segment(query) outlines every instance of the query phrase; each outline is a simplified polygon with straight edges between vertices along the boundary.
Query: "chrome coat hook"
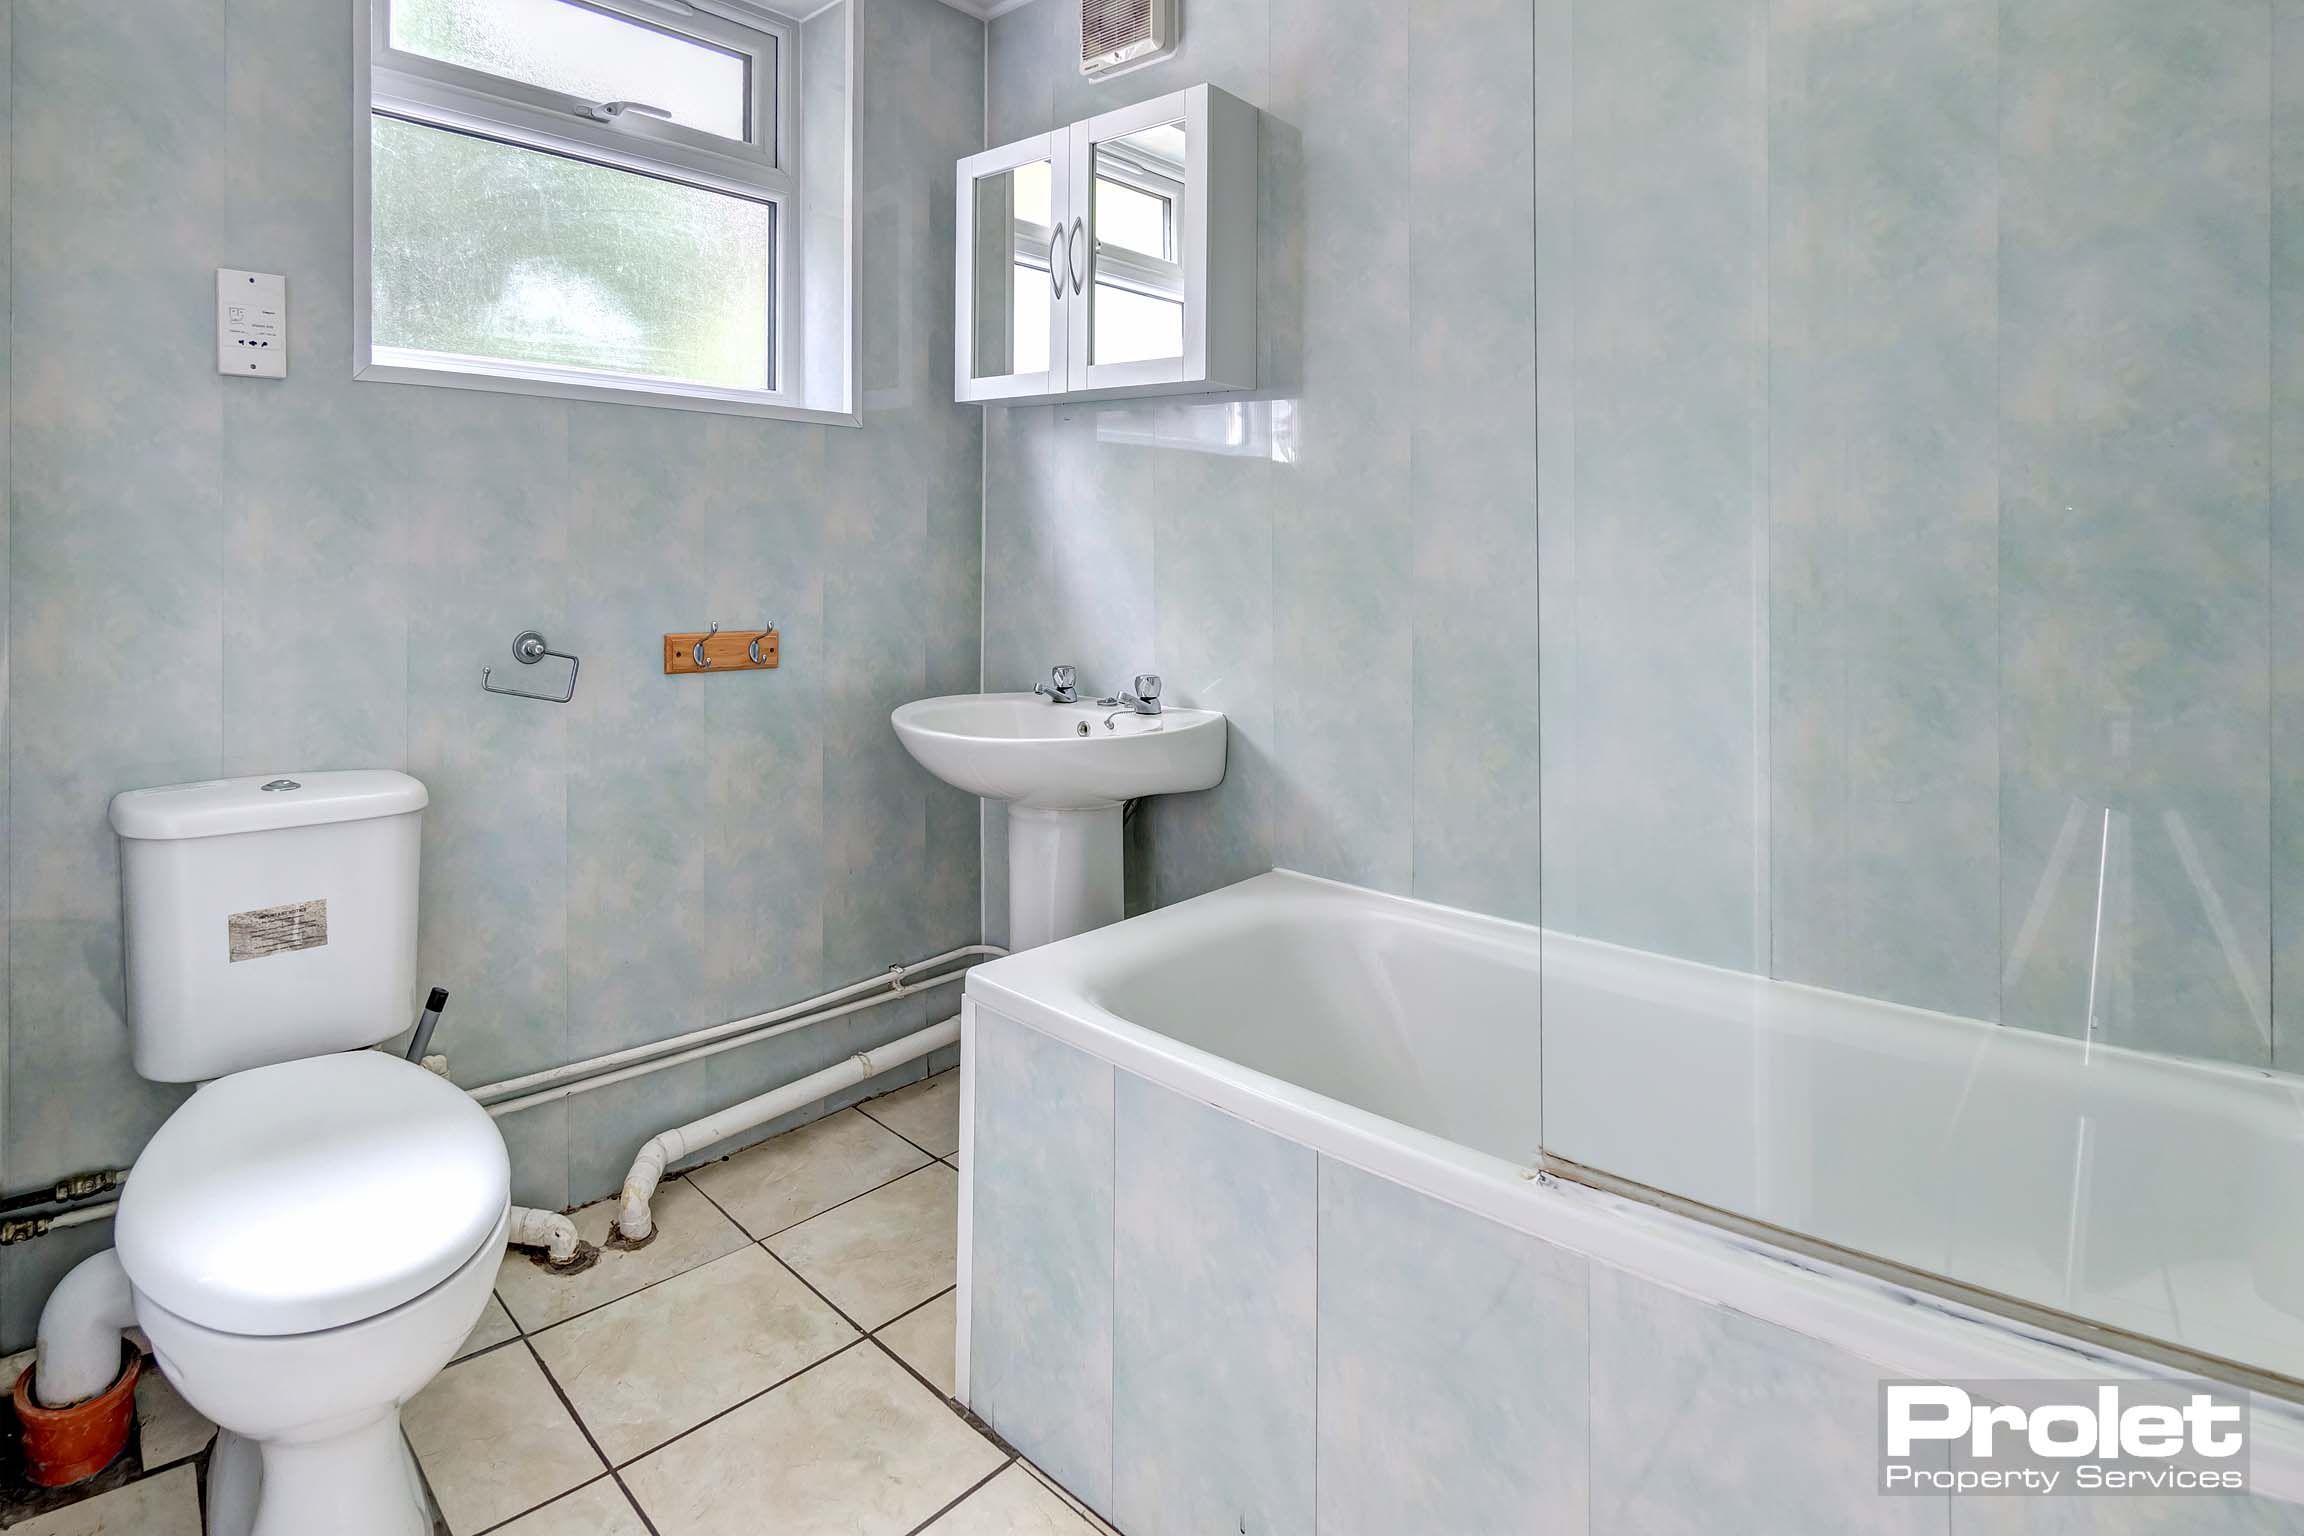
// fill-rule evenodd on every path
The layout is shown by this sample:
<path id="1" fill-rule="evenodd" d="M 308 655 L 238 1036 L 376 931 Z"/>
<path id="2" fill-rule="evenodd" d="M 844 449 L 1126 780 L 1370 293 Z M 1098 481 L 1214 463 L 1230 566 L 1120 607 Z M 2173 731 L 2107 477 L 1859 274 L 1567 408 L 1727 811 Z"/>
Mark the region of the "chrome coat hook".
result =
<path id="1" fill-rule="evenodd" d="M 662 667 L 666 676 L 731 675 L 778 668 L 780 640 L 772 623 L 755 633 L 747 626 L 730 632 L 714 620 L 705 631 L 685 630 L 663 633 Z"/>
<path id="2" fill-rule="evenodd" d="M 536 630 L 525 630 L 515 637 L 512 648 L 515 659 L 524 665 L 533 665 L 547 656 L 570 661 L 570 670 L 565 691 L 556 695 L 494 686 L 491 680 L 493 668 L 483 667 L 483 686 L 485 691 L 509 696 L 563 704 L 572 701 L 581 664 L 574 654 L 550 650 L 544 636 Z"/>

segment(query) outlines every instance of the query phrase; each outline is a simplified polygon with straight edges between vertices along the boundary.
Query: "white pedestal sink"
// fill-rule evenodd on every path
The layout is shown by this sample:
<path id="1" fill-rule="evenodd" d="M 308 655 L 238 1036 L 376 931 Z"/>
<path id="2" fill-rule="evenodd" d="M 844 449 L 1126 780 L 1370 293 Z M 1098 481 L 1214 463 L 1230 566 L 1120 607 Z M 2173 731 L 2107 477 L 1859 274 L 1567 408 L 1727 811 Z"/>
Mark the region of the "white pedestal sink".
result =
<path id="1" fill-rule="evenodd" d="M 1224 777 L 1226 718 L 1216 711 L 1170 708 L 1155 716 L 1082 704 L 1058 704 L 1029 693 L 948 696 L 917 701 L 894 710 L 892 722 L 903 745 L 928 771 L 960 789 L 1008 803 L 1010 948 L 1020 950 L 1118 921 L 1123 915 L 1122 816 L 1124 802 L 1147 795 L 1211 789 Z"/>

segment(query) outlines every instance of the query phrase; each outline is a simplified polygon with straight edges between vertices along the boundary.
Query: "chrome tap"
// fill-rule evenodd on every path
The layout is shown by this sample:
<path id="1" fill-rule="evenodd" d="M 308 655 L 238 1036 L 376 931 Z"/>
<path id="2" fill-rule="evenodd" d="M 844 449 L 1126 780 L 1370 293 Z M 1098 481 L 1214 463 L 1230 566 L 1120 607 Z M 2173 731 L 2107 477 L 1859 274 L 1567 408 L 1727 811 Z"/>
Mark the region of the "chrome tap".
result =
<path id="1" fill-rule="evenodd" d="M 1115 700 L 1121 707 L 1105 718 L 1105 727 L 1108 731 L 1115 728 L 1114 723 L 1121 714 L 1132 712 L 1143 716 L 1159 716 L 1162 711 L 1160 699 L 1162 680 L 1158 674 L 1139 674 L 1134 679 L 1132 690 L 1123 690 Z"/>
<path id="2" fill-rule="evenodd" d="M 1078 703 L 1077 677 L 1076 668 L 1069 665 L 1057 665 L 1052 667 L 1049 682 L 1034 686 L 1033 692 L 1038 695 L 1044 695 L 1053 703 Z"/>

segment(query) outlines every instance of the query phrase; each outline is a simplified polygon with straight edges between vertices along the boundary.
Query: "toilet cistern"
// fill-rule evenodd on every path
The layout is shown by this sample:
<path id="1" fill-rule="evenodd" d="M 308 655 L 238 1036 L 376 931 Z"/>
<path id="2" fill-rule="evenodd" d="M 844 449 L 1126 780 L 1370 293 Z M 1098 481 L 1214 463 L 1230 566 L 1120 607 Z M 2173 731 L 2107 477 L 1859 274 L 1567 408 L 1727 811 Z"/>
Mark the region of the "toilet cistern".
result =
<path id="1" fill-rule="evenodd" d="M 1026 948 L 1118 921 L 1124 914 L 1121 827 L 1125 803 L 1145 796 L 1210 789 L 1224 778 L 1226 719 L 1219 711 L 1159 706 L 1160 678 L 1144 673 L 1131 694 L 1091 703 L 1077 699 L 1076 676 L 1056 678 L 1076 699 L 1051 698 L 1049 684 L 1031 693 L 957 695 L 916 701 L 896 709 L 891 722 L 908 752 L 948 784 L 1008 806 L 1010 949 Z"/>

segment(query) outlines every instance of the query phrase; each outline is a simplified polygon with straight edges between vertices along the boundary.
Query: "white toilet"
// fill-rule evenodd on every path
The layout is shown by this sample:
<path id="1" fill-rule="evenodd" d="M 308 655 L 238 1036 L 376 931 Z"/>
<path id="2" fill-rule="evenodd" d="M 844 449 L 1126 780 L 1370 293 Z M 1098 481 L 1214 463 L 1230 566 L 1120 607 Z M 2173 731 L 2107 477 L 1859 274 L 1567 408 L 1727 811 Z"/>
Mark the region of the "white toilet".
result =
<path id="1" fill-rule="evenodd" d="M 110 811 L 121 845 L 130 1026 L 136 1070 L 147 1079 L 204 1085 L 160 1128 L 136 1163 L 116 1212 L 116 1259 L 161 1369 L 187 1400 L 221 1427 L 207 1483 L 209 1536 L 428 1536 L 430 1518 L 398 1412 L 446 1363 L 484 1310 L 507 1236 L 509 1159 L 493 1120 L 466 1095 L 429 1071 L 366 1047 L 406 1029 L 413 1009 L 422 784 L 396 771 L 355 771 L 237 779 L 122 793 Z"/>

